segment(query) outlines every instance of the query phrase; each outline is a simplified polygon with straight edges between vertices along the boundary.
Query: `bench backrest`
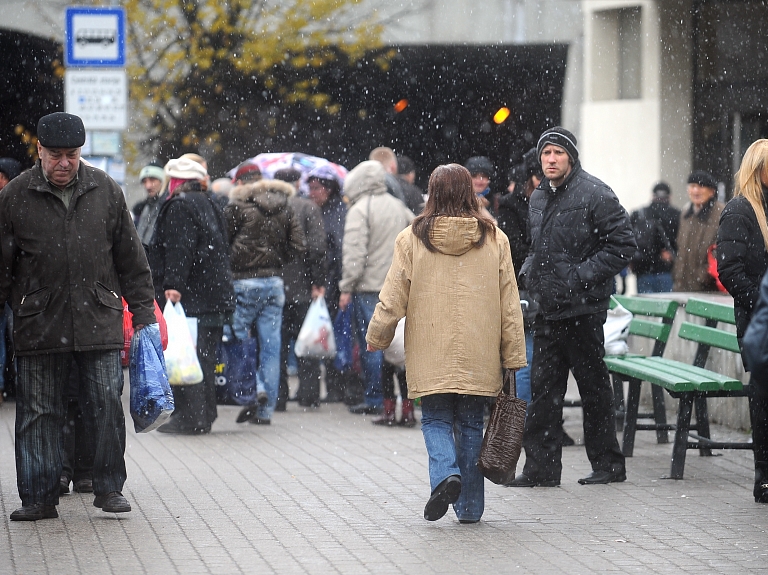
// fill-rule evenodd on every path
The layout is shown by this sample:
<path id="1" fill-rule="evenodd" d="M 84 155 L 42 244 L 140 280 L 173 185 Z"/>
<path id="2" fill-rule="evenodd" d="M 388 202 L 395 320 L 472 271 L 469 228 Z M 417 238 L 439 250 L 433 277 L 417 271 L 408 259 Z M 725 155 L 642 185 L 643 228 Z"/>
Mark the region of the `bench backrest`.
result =
<path id="1" fill-rule="evenodd" d="M 652 356 L 662 356 L 667 342 L 671 333 L 671 329 L 678 306 L 677 301 L 653 298 L 613 295 L 614 299 L 634 315 L 630 325 L 629 333 L 636 336 L 645 337 L 655 341 Z"/>
<path id="2" fill-rule="evenodd" d="M 716 328 L 719 322 L 735 325 L 734 307 L 731 305 L 693 298 L 690 298 L 685 306 L 685 310 L 688 314 L 704 318 L 705 326 L 686 321 L 681 323 L 678 335 L 683 339 L 693 341 L 699 344 L 694 362 L 695 366 L 704 368 L 710 348 L 713 347 L 736 353 L 741 353 L 735 333 Z"/>

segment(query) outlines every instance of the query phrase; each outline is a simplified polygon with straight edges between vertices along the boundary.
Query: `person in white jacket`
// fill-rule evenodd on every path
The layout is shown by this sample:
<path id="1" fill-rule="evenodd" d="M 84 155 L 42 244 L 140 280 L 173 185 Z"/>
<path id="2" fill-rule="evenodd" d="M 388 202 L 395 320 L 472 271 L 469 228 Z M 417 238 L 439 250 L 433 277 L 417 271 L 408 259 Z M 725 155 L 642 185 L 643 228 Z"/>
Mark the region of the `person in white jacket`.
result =
<path id="1" fill-rule="evenodd" d="M 397 235 L 410 224 L 414 216 L 402 201 L 387 193 L 386 173 L 381 163 L 374 161 L 365 161 L 354 168 L 346 177 L 343 191 L 350 204 L 346 219 L 342 252 L 342 278 L 340 284 L 339 308 L 343 310 L 352 303 L 354 312 L 355 335 L 362 350 L 366 348 L 365 335 L 394 253 L 394 245 Z M 383 399 L 381 387 L 382 351 L 361 354 L 365 381 L 364 402 L 349 409 L 354 413 L 365 414 L 377 414 L 383 412 Z"/>

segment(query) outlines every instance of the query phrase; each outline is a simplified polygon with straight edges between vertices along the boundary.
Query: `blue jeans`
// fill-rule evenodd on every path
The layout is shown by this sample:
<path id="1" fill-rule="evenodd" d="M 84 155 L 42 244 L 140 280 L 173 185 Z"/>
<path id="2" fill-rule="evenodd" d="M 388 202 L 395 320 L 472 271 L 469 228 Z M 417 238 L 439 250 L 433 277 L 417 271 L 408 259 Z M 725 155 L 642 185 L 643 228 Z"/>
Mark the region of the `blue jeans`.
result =
<path id="1" fill-rule="evenodd" d="M 352 300 L 354 308 L 354 320 L 356 337 L 361 350 L 361 361 L 365 379 L 365 403 L 374 407 L 383 407 L 383 395 L 381 381 L 381 375 L 383 363 L 383 351 L 369 352 L 365 351 L 367 344 L 365 339 L 369 323 L 379 299 L 377 293 L 353 293 Z"/>
<path id="2" fill-rule="evenodd" d="M 430 483 L 432 492 L 443 480 L 452 475 L 459 475 L 461 479 L 461 495 L 453 506 L 458 520 L 478 521 L 484 512 L 484 478 L 477 466 L 483 438 L 484 410 L 488 398 L 480 396 L 452 394 L 436 394 L 421 397 L 422 417 L 422 430 L 429 458 L 429 469 Z"/>
<path id="3" fill-rule="evenodd" d="M 37 504 L 56 505 L 59 501 L 59 482 L 62 471 L 62 431 L 66 409 L 64 389 L 74 360 L 79 368 L 80 380 L 79 394 L 86 426 L 91 425 L 95 439 L 93 474 L 93 487 L 95 495 L 104 495 L 113 491 L 122 491 L 126 476 L 124 455 L 126 432 L 122 403 L 123 377 L 119 350 L 44 354 L 18 357 L 18 365 L 15 431 L 16 437 L 15 448 L 18 490 L 23 506 Z"/>
<path id="4" fill-rule="evenodd" d="M 279 387 L 282 314 L 285 298 L 282 277 L 270 277 L 268 278 L 252 278 L 234 281 L 234 288 L 236 299 L 236 307 L 233 319 L 233 327 L 236 336 L 241 339 L 246 338 L 255 326 L 253 336 L 258 338 L 259 352 L 257 378 L 257 390 L 267 392 L 268 404 L 258 407 L 257 416 L 263 419 L 270 419 L 274 411 L 277 400 Z"/>
<path id="5" fill-rule="evenodd" d="M 666 293 L 672 291 L 673 283 L 672 277 L 670 272 L 663 273 L 647 274 L 637 275 L 637 287 L 638 293 Z"/>
<path id="6" fill-rule="evenodd" d="M 531 382 L 530 375 L 533 358 L 533 329 L 528 327 L 525 332 L 526 357 L 528 365 L 516 372 L 516 388 L 517 396 L 530 404 L 531 400 Z"/>

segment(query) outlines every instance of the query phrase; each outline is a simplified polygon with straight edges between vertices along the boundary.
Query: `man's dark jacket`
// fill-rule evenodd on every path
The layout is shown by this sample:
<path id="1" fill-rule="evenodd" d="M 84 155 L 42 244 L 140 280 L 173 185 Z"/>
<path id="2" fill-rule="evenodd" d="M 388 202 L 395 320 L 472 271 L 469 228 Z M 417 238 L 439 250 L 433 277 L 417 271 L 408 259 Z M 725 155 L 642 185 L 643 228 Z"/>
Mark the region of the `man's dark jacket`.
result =
<path id="1" fill-rule="evenodd" d="M 540 312 L 546 320 L 556 320 L 608 310 L 610 296 L 614 288 L 614 276 L 626 267 L 635 251 L 636 246 L 628 215 L 611 189 L 601 181 L 584 171 L 578 161 L 563 183 L 554 191 L 550 186 L 549 179 L 545 178 L 530 197 L 529 220 L 532 243 L 531 251 L 521 270 L 521 284 L 535 295 L 540 305 Z"/>
<path id="2" fill-rule="evenodd" d="M 508 236 L 514 269 L 518 275 L 528 255 L 530 244 L 530 236 L 528 224 L 529 210 L 529 199 L 516 187 L 514 191 L 503 196 L 499 200 L 499 206 L 496 214 L 498 227 Z"/>
<path id="3" fill-rule="evenodd" d="M 225 314 L 234 311 L 234 293 L 228 253 L 228 241 L 225 221 L 220 208 L 208 192 L 204 192 L 197 183 L 184 184 L 194 190 L 178 193 L 163 203 L 157 218 L 155 231 L 149 251 L 156 296 L 162 308 L 165 303 L 165 290 L 172 289 L 182 293 L 181 303 L 187 316 L 196 317 L 211 314 Z"/>
<path id="4" fill-rule="evenodd" d="M 720 217 L 717 239 L 717 261 L 718 275 L 722 284 L 734 298 L 734 308 L 738 338 L 743 337 L 760 295 L 760 284 L 763 276 L 768 268 L 768 255 L 754 210 L 746 198 L 738 195 L 728 202 Z"/>
<path id="5" fill-rule="evenodd" d="M 0 272 L 0 305 L 7 301 L 14 312 L 13 323 L 14 350 L 17 355 L 122 349 L 124 344 L 122 295 L 128 302 L 134 325 L 155 323 L 152 280 L 145 253 L 137 234 L 121 188 L 104 172 L 81 162 L 78 171 L 78 181 L 68 207 L 51 190 L 39 163 L 9 183 L 0 194 L 0 241 L 2 245 L 2 268 Z"/>

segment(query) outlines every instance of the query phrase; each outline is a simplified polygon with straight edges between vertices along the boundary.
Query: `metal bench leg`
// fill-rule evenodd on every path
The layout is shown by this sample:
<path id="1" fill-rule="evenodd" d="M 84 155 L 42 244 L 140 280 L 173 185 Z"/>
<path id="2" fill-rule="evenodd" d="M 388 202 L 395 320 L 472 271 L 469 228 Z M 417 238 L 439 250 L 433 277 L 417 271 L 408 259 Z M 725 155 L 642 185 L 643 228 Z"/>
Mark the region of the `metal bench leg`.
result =
<path id="1" fill-rule="evenodd" d="M 666 427 L 667 423 L 666 415 L 665 396 L 664 398 L 665 392 L 661 387 L 651 384 L 652 397 L 653 401 L 654 419 L 657 426 L 662 426 Z M 657 443 L 662 444 L 668 443 L 668 433 L 667 429 L 661 428 L 657 428 L 656 431 L 657 439 Z"/>
<path id="2" fill-rule="evenodd" d="M 616 429 L 617 432 L 622 432 L 624 428 L 625 414 L 625 406 L 623 381 L 617 376 L 613 374 L 614 402 Z"/>
<path id="3" fill-rule="evenodd" d="M 634 379 L 629 379 L 629 385 L 626 410 L 624 431 L 623 436 L 622 451 L 625 457 L 632 457 L 636 430 L 639 405 L 641 381 Z"/>
<path id="4" fill-rule="evenodd" d="M 694 404 L 696 416 L 696 427 L 698 436 L 709 439 L 711 439 L 709 422 L 708 417 L 707 397 L 696 397 Z M 712 450 L 708 448 L 700 448 L 699 451 L 700 456 L 713 456 Z"/>
<path id="5" fill-rule="evenodd" d="M 671 472 L 670 477 L 674 479 L 683 479 L 684 470 L 690 424 L 693 408 L 694 399 L 693 394 L 685 393 L 680 396 L 678 411 L 677 424 L 672 454 Z"/>

